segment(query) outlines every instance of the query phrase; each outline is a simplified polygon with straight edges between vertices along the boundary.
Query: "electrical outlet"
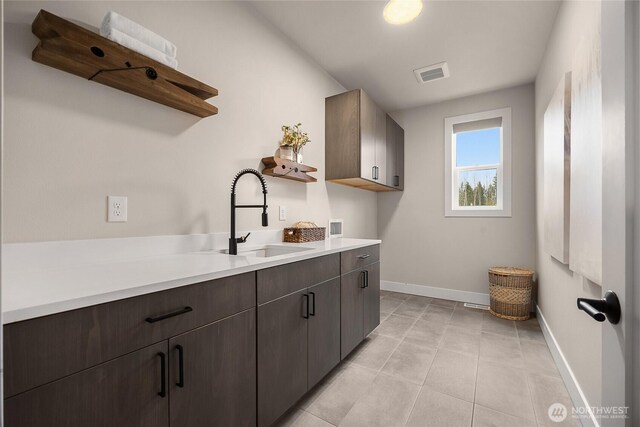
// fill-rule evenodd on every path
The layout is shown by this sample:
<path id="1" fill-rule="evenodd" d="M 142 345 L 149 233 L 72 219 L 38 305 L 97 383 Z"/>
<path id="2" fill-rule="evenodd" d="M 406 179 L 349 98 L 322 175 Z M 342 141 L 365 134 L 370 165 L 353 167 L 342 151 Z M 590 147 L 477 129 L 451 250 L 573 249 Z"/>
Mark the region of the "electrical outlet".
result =
<path id="1" fill-rule="evenodd" d="M 286 219 L 286 206 L 279 206 L 279 220 L 281 221 L 285 221 Z"/>
<path id="2" fill-rule="evenodd" d="M 108 196 L 108 222 L 127 222 L 127 196 Z"/>

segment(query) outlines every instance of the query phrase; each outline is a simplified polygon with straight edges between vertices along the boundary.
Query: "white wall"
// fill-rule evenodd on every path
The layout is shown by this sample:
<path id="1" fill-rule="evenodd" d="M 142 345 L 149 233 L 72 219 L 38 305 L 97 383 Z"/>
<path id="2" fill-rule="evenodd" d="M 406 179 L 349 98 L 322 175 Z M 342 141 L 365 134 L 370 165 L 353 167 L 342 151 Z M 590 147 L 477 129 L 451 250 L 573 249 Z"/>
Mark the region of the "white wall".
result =
<path id="1" fill-rule="evenodd" d="M 344 218 L 347 237 L 376 237 L 376 194 L 324 182 L 324 98 L 345 89 L 243 2 L 5 2 L 5 41 L 4 202 L 4 242 L 16 242 L 218 232 L 229 230 L 229 190 L 233 174 L 245 167 L 260 168 L 260 158 L 275 154 L 282 124 L 302 122 L 312 141 L 304 150 L 305 163 L 318 167 L 319 183 L 305 184 L 268 177 L 270 228 L 281 228 L 299 220 L 313 220 L 325 226 L 328 218 Z M 61 16 L 98 26 L 107 10 L 114 10 L 165 36 L 177 45 L 180 70 L 219 89 L 220 95 L 209 100 L 221 110 L 217 116 L 202 119 L 31 61 L 31 52 L 38 41 L 29 28 L 40 7 Z M 106 223 L 106 195 L 127 195 L 129 204 L 127 224 Z M 238 203 L 260 200 L 261 192 L 248 176 L 239 185 Z M 238 229 L 260 229 L 260 212 L 245 210 L 238 214 Z M 288 207 L 288 222 L 278 222 L 277 214 L 280 203 Z"/>
<path id="2" fill-rule="evenodd" d="M 405 192 L 380 194 L 378 200 L 378 234 L 383 241 L 381 258 L 383 263 L 382 274 L 384 280 L 488 294 L 487 267 L 504 265 L 534 268 L 535 248 L 534 166 L 532 161 L 534 154 L 534 87 L 530 84 L 522 86 L 396 112 L 392 114 L 405 130 Z M 512 113 L 512 218 L 444 218 L 444 118 L 494 109 L 511 106 Z"/>
<path id="3" fill-rule="evenodd" d="M 600 6 L 598 2 L 584 1 L 563 2 L 557 16 L 553 31 L 550 37 L 545 55 L 536 79 L 535 92 L 536 120 L 536 148 L 535 152 L 536 166 L 536 202 L 537 224 L 536 239 L 537 255 L 536 268 L 538 275 L 538 304 L 564 355 L 590 406 L 598 406 L 601 401 L 601 325 L 576 309 L 576 297 L 601 298 L 601 288 L 569 270 L 567 266 L 556 261 L 543 251 L 544 223 L 543 212 L 543 135 L 544 113 L 554 91 L 565 72 L 570 70 L 573 54 L 584 31 L 584 23 L 589 21 L 588 17 L 597 12 Z"/>

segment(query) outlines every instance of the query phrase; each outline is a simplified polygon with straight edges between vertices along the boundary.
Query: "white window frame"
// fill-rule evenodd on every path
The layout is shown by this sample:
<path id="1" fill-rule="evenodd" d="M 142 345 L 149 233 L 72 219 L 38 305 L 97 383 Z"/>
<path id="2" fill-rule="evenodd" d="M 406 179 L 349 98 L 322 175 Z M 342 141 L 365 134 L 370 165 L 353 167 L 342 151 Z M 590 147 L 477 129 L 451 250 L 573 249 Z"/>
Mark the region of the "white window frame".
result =
<path id="1" fill-rule="evenodd" d="M 511 108 L 507 107 L 499 109 L 445 118 L 444 125 L 445 147 L 445 217 L 511 217 Z M 501 129 L 500 164 L 462 167 L 456 167 L 456 136 L 453 131 L 454 125 L 484 120 L 501 118 L 502 124 Z M 497 168 L 497 206 L 459 206 L 459 197 L 458 172 L 463 171 L 483 170 Z"/>

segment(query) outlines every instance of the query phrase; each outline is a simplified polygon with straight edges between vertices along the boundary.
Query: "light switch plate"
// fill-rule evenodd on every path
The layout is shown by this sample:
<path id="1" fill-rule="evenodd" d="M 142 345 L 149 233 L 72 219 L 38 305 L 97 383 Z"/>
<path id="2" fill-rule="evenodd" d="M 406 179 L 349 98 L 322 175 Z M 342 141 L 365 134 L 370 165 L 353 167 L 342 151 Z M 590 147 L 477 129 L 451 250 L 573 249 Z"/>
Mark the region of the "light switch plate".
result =
<path id="1" fill-rule="evenodd" d="M 279 220 L 281 221 L 285 221 L 286 219 L 286 206 L 281 206 L 283 205 L 279 206 Z"/>
<path id="2" fill-rule="evenodd" d="M 108 196 L 108 222 L 127 222 L 127 196 Z"/>

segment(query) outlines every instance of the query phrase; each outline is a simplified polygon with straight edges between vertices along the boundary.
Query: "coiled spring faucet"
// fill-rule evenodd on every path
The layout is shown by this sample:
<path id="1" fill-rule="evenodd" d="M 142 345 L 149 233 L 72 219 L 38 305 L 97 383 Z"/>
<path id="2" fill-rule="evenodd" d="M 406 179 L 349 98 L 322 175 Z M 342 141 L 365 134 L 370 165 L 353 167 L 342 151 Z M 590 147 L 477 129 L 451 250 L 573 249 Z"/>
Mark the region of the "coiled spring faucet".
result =
<path id="1" fill-rule="evenodd" d="M 231 221 L 230 225 L 229 252 L 230 255 L 237 255 L 237 243 L 245 243 L 250 233 L 243 237 L 237 238 L 235 236 L 235 208 L 262 208 L 262 227 L 268 227 L 267 202 L 267 189 L 266 182 L 261 173 L 254 169 L 243 169 L 235 175 L 231 188 Z M 235 201 L 236 191 L 236 186 L 239 178 L 246 174 L 254 174 L 260 181 L 262 186 L 263 198 L 263 205 L 236 205 Z"/>

